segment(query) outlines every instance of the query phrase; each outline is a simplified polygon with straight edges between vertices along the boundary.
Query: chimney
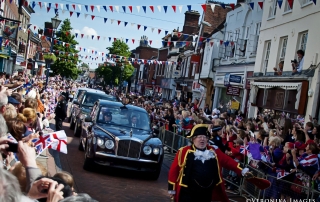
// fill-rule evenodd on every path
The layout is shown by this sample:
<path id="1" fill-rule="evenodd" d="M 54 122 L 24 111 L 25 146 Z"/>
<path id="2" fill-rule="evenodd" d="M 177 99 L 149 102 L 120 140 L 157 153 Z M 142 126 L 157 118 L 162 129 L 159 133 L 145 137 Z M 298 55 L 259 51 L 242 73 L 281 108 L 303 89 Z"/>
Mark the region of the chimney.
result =
<path id="1" fill-rule="evenodd" d="M 141 37 L 140 44 L 140 46 L 143 47 L 148 47 L 148 37 L 144 35 Z"/>
<path id="2" fill-rule="evenodd" d="M 186 34 L 192 34 L 197 32 L 198 28 L 199 21 L 200 15 L 201 14 L 197 11 L 192 10 L 190 11 L 185 12 L 185 19 L 184 23 L 183 30 L 182 32 Z"/>

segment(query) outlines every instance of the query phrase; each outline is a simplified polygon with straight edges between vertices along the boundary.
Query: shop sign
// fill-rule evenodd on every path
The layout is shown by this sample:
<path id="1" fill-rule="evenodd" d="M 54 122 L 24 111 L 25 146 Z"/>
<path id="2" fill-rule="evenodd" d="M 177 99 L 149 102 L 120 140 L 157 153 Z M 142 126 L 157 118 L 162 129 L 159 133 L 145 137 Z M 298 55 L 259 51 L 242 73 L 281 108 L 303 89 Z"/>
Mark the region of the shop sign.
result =
<path id="1" fill-rule="evenodd" d="M 11 56 L 11 47 L 7 47 L 9 48 L 4 48 L 0 49 L 0 55 L 1 55 Z"/>
<path id="2" fill-rule="evenodd" d="M 236 96 L 240 96 L 240 88 L 229 86 L 227 88 L 226 94 L 229 95 Z"/>
<path id="3" fill-rule="evenodd" d="M 200 55 L 192 55 L 191 58 L 191 63 L 194 64 L 199 64 L 200 62 Z"/>
<path id="4" fill-rule="evenodd" d="M 230 75 L 229 80 L 229 82 L 237 83 L 241 83 L 242 81 L 242 76 L 234 75 Z"/>

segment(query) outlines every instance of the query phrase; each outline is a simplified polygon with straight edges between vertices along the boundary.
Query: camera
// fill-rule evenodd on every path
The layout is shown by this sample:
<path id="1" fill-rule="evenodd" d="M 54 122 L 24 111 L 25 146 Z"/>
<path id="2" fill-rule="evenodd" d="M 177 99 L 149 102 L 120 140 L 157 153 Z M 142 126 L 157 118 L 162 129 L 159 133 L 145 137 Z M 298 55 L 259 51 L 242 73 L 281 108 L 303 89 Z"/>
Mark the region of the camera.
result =
<path id="1" fill-rule="evenodd" d="M 294 63 L 295 64 L 299 62 L 295 59 L 290 61 L 292 62 L 290 63 Z"/>

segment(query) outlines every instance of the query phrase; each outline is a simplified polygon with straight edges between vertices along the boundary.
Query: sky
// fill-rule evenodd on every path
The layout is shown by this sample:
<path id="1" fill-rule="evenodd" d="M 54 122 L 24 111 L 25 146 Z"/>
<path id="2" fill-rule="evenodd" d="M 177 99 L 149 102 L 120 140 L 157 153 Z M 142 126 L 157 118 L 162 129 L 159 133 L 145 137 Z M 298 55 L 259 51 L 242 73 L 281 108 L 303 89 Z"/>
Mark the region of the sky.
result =
<path id="1" fill-rule="evenodd" d="M 202 14 L 201 4 L 205 3 L 205 0 L 151 0 L 147 1 L 139 0 L 132 1 L 128 0 L 119 0 L 115 1 L 107 0 L 93 0 L 89 1 L 81 0 L 45 0 L 46 4 L 51 3 L 51 9 L 48 13 L 46 8 L 40 9 L 38 2 L 35 8 L 35 12 L 31 17 L 31 30 L 36 26 L 36 30 L 44 27 L 44 22 L 50 22 L 51 18 L 55 16 L 54 9 L 57 2 L 59 5 L 59 18 L 62 20 L 69 18 L 73 29 L 73 34 L 78 33 L 77 41 L 82 49 L 79 55 L 88 56 L 88 58 L 81 61 L 88 63 L 91 69 L 97 68 L 97 64 L 102 62 L 102 56 L 95 55 L 91 50 L 99 52 L 107 53 L 106 47 L 110 47 L 114 38 L 123 39 L 125 42 L 128 38 L 128 45 L 132 51 L 139 45 L 139 41 L 142 35 L 148 37 L 148 41 L 152 40 L 151 47 L 160 48 L 162 44 L 161 40 L 165 35 L 165 30 L 170 32 L 174 29 L 182 30 L 184 21 L 184 12 L 188 10 L 187 5 L 191 5 L 192 10 L 197 10 Z M 96 57 L 100 57 L 96 60 L 89 60 L 89 56 Z M 163 6 L 168 6 L 167 13 L 164 12 Z M 223 3 L 236 3 L 231 0 L 227 0 Z M 172 5 L 176 5 L 176 12 L 173 12 Z M 122 6 L 126 6 L 126 13 L 123 12 Z M 149 6 L 154 6 L 154 14 L 151 10 Z M 63 4 L 64 13 L 62 12 L 60 4 Z M 72 4 L 76 4 L 76 10 L 73 9 Z M 90 6 L 95 5 L 93 13 Z M 116 11 L 115 6 L 119 6 L 119 12 Z M 110 5 L 114 6 L 112 12 L 109 7 Z M 130 11 L 128 6 L 132 6 L 132 14 Z M 142 6 L 146 6 L 146 14 L 142 7 Z M 107 6 L 107 13 L 104 9 L 103 6 Z M 136 6 L 140 6 L 140 11 L 139 13 Z M 88 5 L 88 13 L 84 5 Z M 69 12 L 67 9 L 66 4 L 69 4 Z M 98 10 L 97 5 L 100 5 L 100 13 Z M 141 25 L 140 29 L 136 28 L 138 24 Z M 180 12 L 179 6 L 182 6 L 182 12 Z M 105 24 L 104 18 L 109 18 Z M 158 29 L 163 30 L 158 35 Z M 82 40 L 80 34 L 85 34 Z M 74 12 L 70 18 L 70 11 Z M 161 6 L 161 11 L 158 10 L 158 6 Z M 81 5 L 81 12 L 79 9 L 78 5 Z M 129 22 L 125 27 L 124 22 Z M 77 12 L 81 15 L 77 18 Z M 148 26 L 145 32 L 144 26 Z M 95 16 L 93 21 L 91 15 Z M 119 26 L 117 21 L 121 21 Z M 95 35 L 93 40 L 91 35 Z M 96 36 L 100 36 L 99 41 Z M 111 41 L 109 43 L 109 37 L 111 37 Z M 86 53 L 82 50 L 86 48 Z M 135 40 L 134 44 L 131 39 Z M 85 14 L 89 15 L 85 18 Z M 86 35 L 90 35 L 88 39 Z M 42 1 L 42 6 L 45 4 Z M 155 30 L 152 32 L 152 27 Z M 110 22 L 114 19 L 113 23 Z M 87 51 L 90 48 L 90 52 Z"/>

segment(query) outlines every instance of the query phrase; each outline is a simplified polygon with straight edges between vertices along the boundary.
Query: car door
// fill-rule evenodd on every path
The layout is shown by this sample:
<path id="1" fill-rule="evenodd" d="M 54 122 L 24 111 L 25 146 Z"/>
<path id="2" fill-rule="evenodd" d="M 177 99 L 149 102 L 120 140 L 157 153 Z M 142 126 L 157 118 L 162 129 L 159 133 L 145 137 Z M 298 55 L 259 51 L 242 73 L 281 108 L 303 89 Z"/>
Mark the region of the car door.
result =
<path id="1" fill-rule="evenodd" d="M 77 117 L 81 110 L 81 104 L 84 97 L 85 97 L 86 91 L 84 91 L 80 93 L 76 102 L 74 102 L 73 106 L 73 110 L 72 115 L 75 120 L 77 119 Z"/>
<path id="2" fill-rule="evenodd" d="M 88 128 L 92 126 L 93 122 L 95 121 L 95 117 L 96 117 L 99 110 L 98 111 L 99 107 L 98 106 L 98 102 L 96 102 L 92 109 L 92 110 L 89 116 L 92 118 L 92 122 L 87 122 L 83 121 L 82 126 L 83 133 L 82 134 L 82 138 L 86 138 L 88 136 L 89 132 Z"/>

